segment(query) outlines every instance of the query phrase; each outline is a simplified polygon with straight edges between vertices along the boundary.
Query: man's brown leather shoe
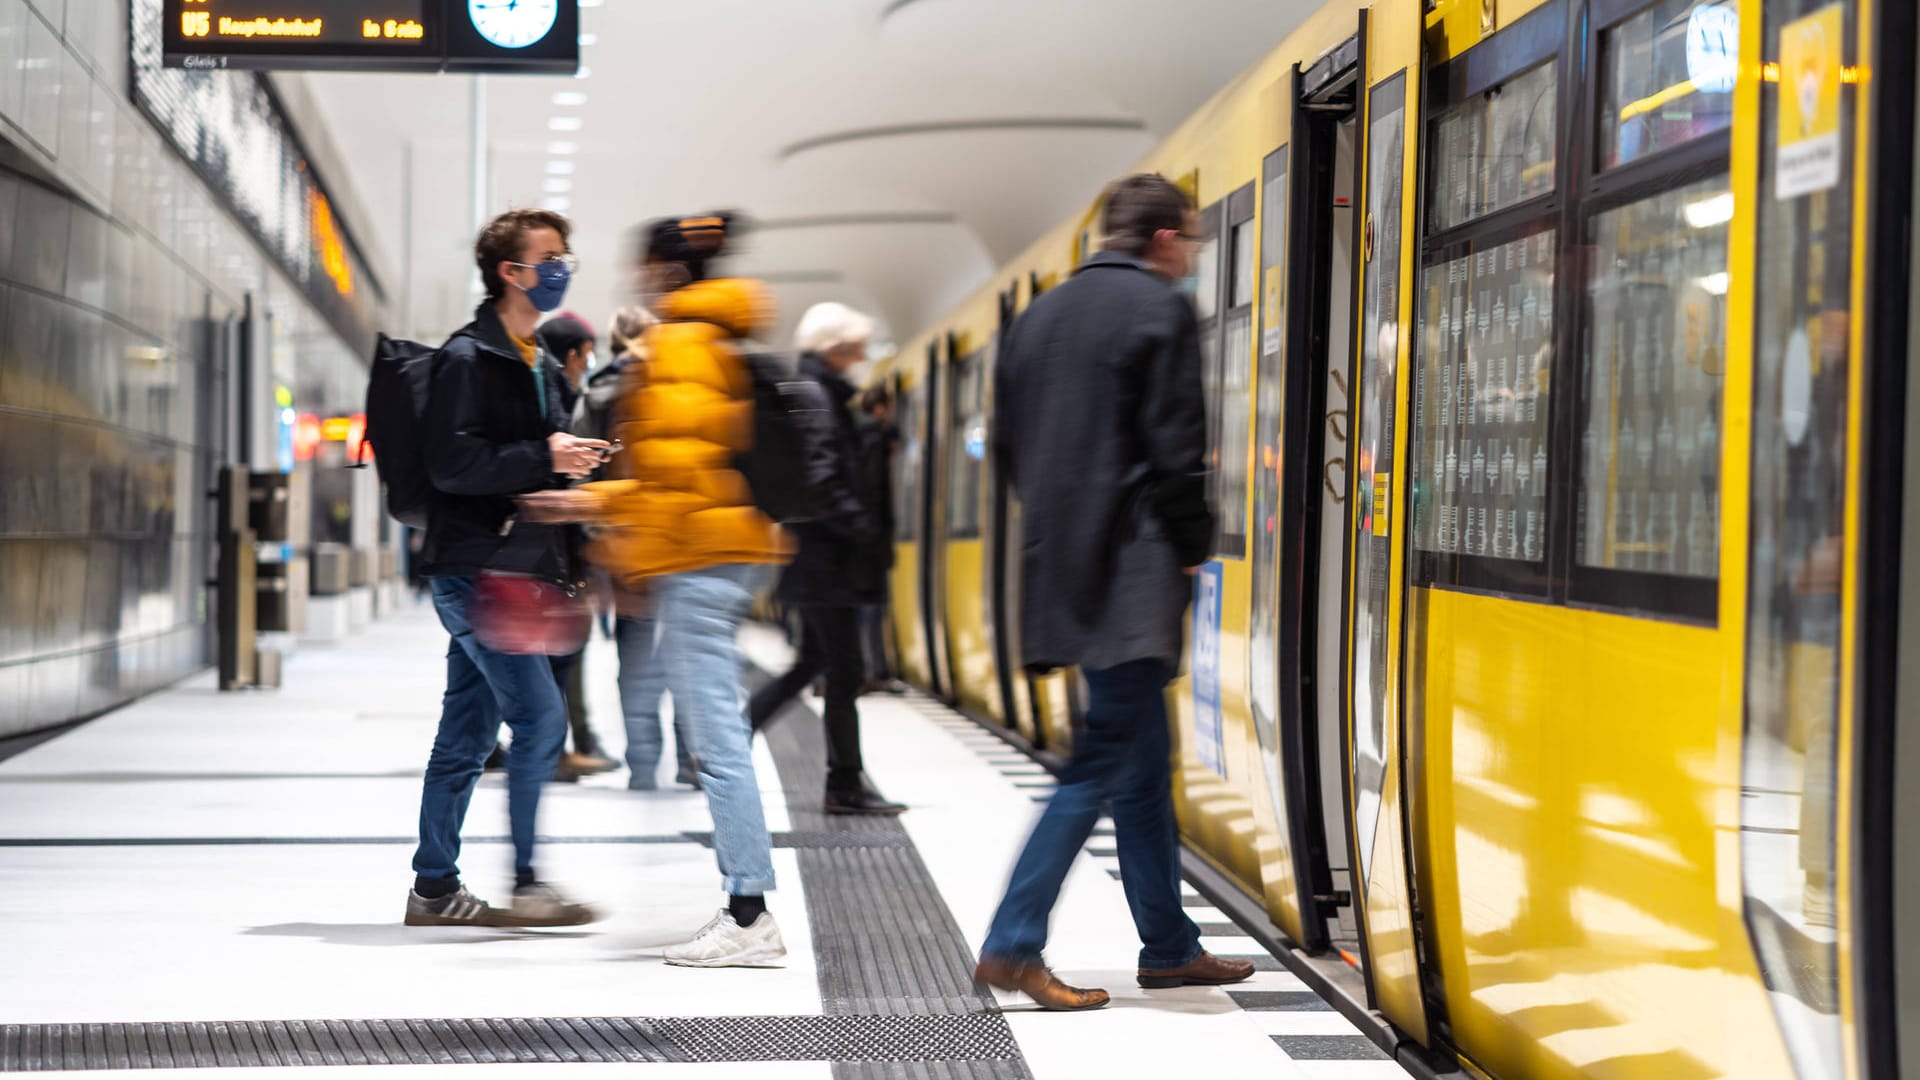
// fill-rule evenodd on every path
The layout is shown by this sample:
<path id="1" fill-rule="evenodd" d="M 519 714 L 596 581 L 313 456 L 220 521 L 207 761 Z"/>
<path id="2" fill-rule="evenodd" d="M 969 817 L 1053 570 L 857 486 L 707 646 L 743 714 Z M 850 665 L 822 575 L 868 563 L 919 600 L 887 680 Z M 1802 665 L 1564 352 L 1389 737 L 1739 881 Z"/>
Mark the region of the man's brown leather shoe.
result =
<path id="1" fill-rule="evenodd" d="M 1254 962 L 1242 960 L 1225 960 L 1203 951 L 1187 964 L 1175 969 L 1138 969 L 1138 983 L 1141 987 L 1151 989 L 1173 988 L 1190 985 L 1215 986 L 1245 981 L 1255 973 Z"/>
<path id="2" fill-rule="evenodd" d="M 1103 1007 L 1111 1000 L 1105 990 L 1074 987 L 1058 979 L 1048 968 L 1039 964 L 1021 965 L 991 958 L 982 958 L 974 974 L 975 982 L 1006 991 L 1016 991 L 1027 995 L 1044 1009 L 1051 1011 L 1083 1011 Z"/>

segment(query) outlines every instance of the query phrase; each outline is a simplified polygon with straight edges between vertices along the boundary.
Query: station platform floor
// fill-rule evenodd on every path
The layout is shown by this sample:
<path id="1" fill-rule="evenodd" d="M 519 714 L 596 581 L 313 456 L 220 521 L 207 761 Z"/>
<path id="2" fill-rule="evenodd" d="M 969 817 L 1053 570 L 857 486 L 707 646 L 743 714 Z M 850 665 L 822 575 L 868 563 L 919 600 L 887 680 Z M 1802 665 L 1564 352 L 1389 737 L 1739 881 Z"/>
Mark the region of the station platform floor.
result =
<path id="1" fill-rule="evenodd" d="M 0 761 L 0 1070 L 163 1068 L 208 1075 L 334 1067 L 405 1075 L 486 1064 L 485 1076 L 564 1074 L 649 1062 L 646 1075 L 794 1080 L 833 1077 L 1015 1078 L 1256 1077 L 1289 1080 L 1385 1080 L 1407 1074 L 1195 890 L 1186 900 L 1212 952 L 1257 957 L 1262 971 L 1241 987 L 1143 992 L 1132 979 L 1136 945 L 1105 824 L 1077 863 L 1055 915 L 1048 959 L 1068 980 L 1109 988 L 1114 1003 L 1093 1014 L 1044 1014 L 1023 998 L 982 996 L 970 982 L 972 960 L 1019 844 L 1052 783 L 1044 770 L 990 733 L 928 698 L 875 696 L 862 699 L 865 752 L 876 783 L 913 808 L 900 819 L 831 819 L 820 813 L 822 736 L 804 713 L 785 715 L 755 747 L 781 887 L 768 898 L 791 951 L 783 968 L 703 970 L 664 966 L 659 950 L 700 927 L 721 903 L 703 796 L 686 788 L 630 793 L 620 772 L 547 787 L 541 809 L 542 875 L 607 912 L 591 927 L 526 932 L 402 926 L 422 771 L 437 719 L 446 640 L 428 607 L 408 607 L 340 646 L 304 648 L 286 664 L 282 689 L 221 695 L 205 673 Z M 469 810 L 463 868 L 475 893 L 504 901 L 511 877 L 502 779 L 488 773 Z M 610 748 L 622 746 L 612 646 L 596 637 L 586 661 L 590 718 Z M 777 632 L 748 626 L 742 638 L 756 667 L 776 671 L 790 655 Z"/>

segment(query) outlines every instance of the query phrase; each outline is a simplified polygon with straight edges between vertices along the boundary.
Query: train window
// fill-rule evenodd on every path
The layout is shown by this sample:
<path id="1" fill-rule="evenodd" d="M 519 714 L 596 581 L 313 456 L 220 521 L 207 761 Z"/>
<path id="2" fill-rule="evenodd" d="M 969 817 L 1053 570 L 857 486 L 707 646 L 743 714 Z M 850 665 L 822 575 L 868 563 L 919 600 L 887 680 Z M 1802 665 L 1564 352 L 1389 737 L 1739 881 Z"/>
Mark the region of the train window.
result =
<path id="1" fill-rule="evenodd" d="M 1548 229 L 1503 243 L 1489 244 L 1426 271 L 1420 320 L 1421 360 L 1415 372 L 1413 536 L 1416 547 L 1427 551 L 1530 562 L 1544 559 L 1548 487 L 1548 394 L 1554 324 L 1555 230 Z"/>
<path id="2" fill-rule="evenodd" d="M 1727 239 L 1733 199 L 1725 176 L 1682 187 L 1598 215 L 1591 219 L 1581 483 L 1576 528 L 1578 561 L 1585 566 L 1693 578 L 1717 577 L 1721 405 L 1728 282 Z"/>
<path id="3" fill-rule="evenodd" d="M 1228 224 L 1222 269 L 1226 310 L 1221 329 L 1221 353 L 1218 362 L 1215 491 L 1217 522 L 1216 554 L 1226 558 L 1238 558 L 1246 556 L 1246 525 L 1254 325 L 1254 260 L 1257 252 L 1254 216 L 1255 191 L 1250 183 L 1227 200 Z"/>
<path id="4" fill-rule="evenodd" d="M 922 390 L 918 386 L 897 395 L 898 409 L 896 421 L 901 439 L 893 461 L 895 488 L 894 509 L 896 541 L 911 542 L 919 540 L 920 512 L 919 498 L 923 465 L 924 439 L 922 428 Z"/>
<path id="5" fill-rule="evenodd" d="M 1433 124 L 1431 231 L 1450 229 L 1551 191 L 1555 182 L 1558 64 L 1551 60 L 1442 112 Z"/>
<path id="6" fill-rule="evenodd" d="M 1843 551 L 1847 521 L 1850 411 L 1849 381 L 1858 362 L 1850 338 L 1855 267 L 1850 256 L 1854 226 L 1855 98 L 1833 72 L 1810 88 L 1790 81 L 1762 84 L 1755 270 L 1745 721 L 1741 813 L 1741 860 L 1747 928 L 1782 1027 L 1799 1035 L 1788 1043 L 1802 1076 L 1843 1076 L 1842 986 L 1836 925 L 1840 904 L 1838 750 L 1846 653 L 1842 641 L 1842 593 Z M 1783 37 L 1826 38 L 1846 64 L 1854 63 L 1858 18 L 1847 4 L 1790 0 L 1765 6 L 1764 56 L 1783 56 Z M 1823 189 L 1782 173 L 1780 110 L 1794 106 L 1832 116 L 1832 166 Z M 1819 99 L 1812 108 L 1782 98 L 1802 92 Z"/>
<path id="7" fill-rule="evenodd" d="M 1730 127 L 1738 52 L 1737 17 L 1733 0 L 1663 0 L 1601 34 L 1600 162 L 1604 169 L 1625 163 Z"/>
<path id="8" fill-rule="evenodd" d="M 1266 157 L 1260 254 L 1264 300 L 1260 310 L 1261 344 L 1256 386 L 1251 572 L 1253 586 L 1250 604 L 1250 702 L 1270 797 L 1276 807 L 1283 806 L 1284 794 L 1278 772 L 1280 756 L 1277 727 L 1279 715 L 1279 523 L 1281 491 L 1281 440 L 1285 326 L 1284 289 L 1288 202 L 1288 151 L 1283 147 Z"/>
<path id="9" fill-rule="evenodd" d="M 949 416 L 947 506 L 947 536 L 952 539 L 978 538 L 981 531 L 983 465 L 987 449 L 984 404 L 984 375 L 987 368 L 985 349 L 980 349 L 959 358 L 953 364 Z"/>
<path id="10" fill-rule="evenodd" d="M 1402 296 L 1401 281 L 1405 159 L 1405 80 L 1401 75 L 1371 90 L 1368 123 L 1365 247 L 1359 370 L 1355 382 L 1355 436 L 1351 454 L 1355 471 L 1353 566 L 1352 665 L 1353 783 L 1362 878 L 1370 875 L 1376 827 L 1385 783 L 1385 733 L 1388 720 L 1389 642 L 1397 631 L 1390 617 L 1390 576 L 1395 490 L 1392 476 Z"/>

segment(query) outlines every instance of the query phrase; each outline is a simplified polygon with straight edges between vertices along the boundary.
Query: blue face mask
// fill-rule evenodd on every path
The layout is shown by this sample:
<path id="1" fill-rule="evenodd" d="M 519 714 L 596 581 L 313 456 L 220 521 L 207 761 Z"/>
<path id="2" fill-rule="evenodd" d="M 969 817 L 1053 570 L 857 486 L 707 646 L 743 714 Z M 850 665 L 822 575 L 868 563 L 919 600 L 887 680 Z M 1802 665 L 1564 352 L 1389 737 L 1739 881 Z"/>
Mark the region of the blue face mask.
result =
<path id="1" fill-rule="evenodd" d="M 538 275 L 538 283 L 532 288 L 524 290 L 529 300 L 538 311 L 544 313 L 553 311 L 561 305 L 570 282 L 570 271 L 564 262 L 559 260 L 550 260 L 533 267 Z"/>

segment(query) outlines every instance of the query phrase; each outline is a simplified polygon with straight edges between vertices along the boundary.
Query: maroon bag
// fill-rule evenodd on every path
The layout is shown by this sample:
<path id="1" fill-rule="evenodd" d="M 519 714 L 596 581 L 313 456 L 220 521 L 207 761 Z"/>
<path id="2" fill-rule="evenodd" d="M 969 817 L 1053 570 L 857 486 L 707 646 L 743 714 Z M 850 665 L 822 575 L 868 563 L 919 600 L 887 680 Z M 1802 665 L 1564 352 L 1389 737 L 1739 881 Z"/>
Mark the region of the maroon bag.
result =
<path id="1" fill-rule="evenodd" d="M 583 595 L 533 576 L 486 570 L 477 577 L 468 618 L 477 639 L 488 648 L 502 654 L 564 656 L 578 652 L 584 645 L 591 629 L 591 613 Z"/>

